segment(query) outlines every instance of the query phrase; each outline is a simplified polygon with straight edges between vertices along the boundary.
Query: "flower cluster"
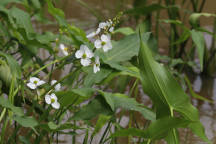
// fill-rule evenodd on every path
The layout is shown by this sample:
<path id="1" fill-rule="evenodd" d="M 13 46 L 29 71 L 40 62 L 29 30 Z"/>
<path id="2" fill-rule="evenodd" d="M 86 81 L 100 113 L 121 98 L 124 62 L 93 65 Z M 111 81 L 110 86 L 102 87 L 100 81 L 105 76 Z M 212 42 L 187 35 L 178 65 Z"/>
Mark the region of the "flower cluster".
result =
<path id="1" fill-rule="evenodd" d="M 112 21 L 110 20 L 108 21 L 99 23 L 99 24 L 98 28 L 94 31 L 87 35 L 87 39 L 88 37 L 90 39 L 95 38 L 93 42 L 94 44 L 95 49 L 103 49 L 104 52 L 106 52 L 112 49 L 111 37 L 110 33 L 112 33 L 114 29 L 114 26 Z M 94 73 L 100 71 L 100 63 L 99 56 L 97 56 L 85 45 L 81 45 L 79 50 L 76 51 L 75 56 L 77 59 L 81 59 L 80 60 L 81 65 L 85 66 L 89 66 L 91 63 L 91 58 L 94 58 L 95 61 L 93 63 L 93 69 Z"/>
<path id="2" fill-rule="evenodd" d="M 49 95 L 50 94 L 45 95 L 45 101 L 47 104 L 51 104 L 52 107 L 56 109 L 59 109 L 60 107 L 60 105 L 56 96 L 54 93 L 52 93 Z M 29 81 L 29 83 L 27 83 L 27 86 L 31 89 L 36 89 L 37 87 L 42 85 L 46 83 L 45 81 L 38 79 L 40 78 L 35 77 L 31 77 Z M 55 91 L 59 91 L 61 88 L 61 84 L 59 83 L 55 85 L 54 89 Z M 57 82 L 56 80 L 52 80 L 51 83 L 51 85 L 53 85 Z"/>

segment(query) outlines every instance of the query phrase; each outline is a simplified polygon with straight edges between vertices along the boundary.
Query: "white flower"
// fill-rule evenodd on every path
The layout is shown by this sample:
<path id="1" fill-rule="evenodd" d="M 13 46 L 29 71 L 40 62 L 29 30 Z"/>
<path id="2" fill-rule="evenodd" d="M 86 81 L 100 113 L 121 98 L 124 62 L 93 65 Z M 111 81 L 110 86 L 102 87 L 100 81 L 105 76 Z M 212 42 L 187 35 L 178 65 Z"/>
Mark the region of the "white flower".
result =
<path id="1" fill-rule="evenodd" d="M 99 28 L 101 29 L 105 29 L 108 25 L 108 23 L 106 22 L 103 22 L 99 23 Z"/>
<path id="2" fill-rule="evenodd" d="M 97 30 L 90 33 L 85 37 L 90 38 L 94 37 L 100 33 L 101 29 L 99 28 L 97 28 Z"/>
<path id="3" fill-rule="evenodd" d="M 99 57 L 97 55 L 95 58 L 95 65 L 94 63 L 93 69 L 94 73 L 98 73 L 96 72 L 100 71 L 100 64 Z"/>
<path id="4" fill-rule="evenodd" d="M 60 44 L 60 48 L 62 52 L 65 56 L 68 56 L 68 50 L 67 46 L 66 48 L 64 44 Z"/>
<path id="5" fill-rule="evenodd" d="M 81 59 L 81 63 L 83 66 L 87 66 L 90 65 L 91 61 L 90 57 L 91 59 L 94 55 L 90 49 L 85 45 L 81 45 L 80 48 L 80 50 L 76 51 L 75 56 L 76 58 Z"/>
<path id="6" fill-rule="evenodd" d="M 114 27 L 111 27 L 109 30 L 109 32 L 113 32 L 114 31 Z"/>
<path id="7" fill-rule="evenodd" d="M 45 81 L 38 79 L 40 78 L 35 77 L 31 77 L 29 81 L 29 83 L 27 83 L 27 86 L 32 89 L 35 89 L 39 86 L 44 84 L 45 82 Z"/>
<path id="8" fill-rule="evenodd" d="M 56 109 L 59 109 L 60 108 L 60 104 L 58 103 L 56 95 L 53 93 L 50 95 L 45 95 L 45 101 L 47 104 L 51 104 L 52 107 Z"/>
<path id="9" fill-rule="evenodd" d="M 54 87 L 55 89 L 55 91 L 59 91 L 61 88 L 61 84 L 59 83 Z M 54 85 L 57 81 L 56 80 L 52 80 L 51 83 L 51 85 Z"/>
<path id="10" fill-rule="evenodd" d="M 110 40 L 110 35 L 104 35 L 104 33 L 101 37 L 101 39 L 97 39 L 94 43 L 94 44 L 97 49 L 102 48 L 103 48 L 104 52 L 106 52 L 111 49 L 112 49 L 111 38 Z"/>

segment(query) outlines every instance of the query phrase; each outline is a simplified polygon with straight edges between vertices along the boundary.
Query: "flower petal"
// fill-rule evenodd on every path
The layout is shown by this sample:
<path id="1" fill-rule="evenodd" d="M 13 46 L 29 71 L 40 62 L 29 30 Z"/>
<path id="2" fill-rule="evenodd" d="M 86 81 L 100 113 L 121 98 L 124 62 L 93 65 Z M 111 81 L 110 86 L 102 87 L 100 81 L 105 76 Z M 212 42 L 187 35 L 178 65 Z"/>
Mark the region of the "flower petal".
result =
<path id="1" fill-rule="evenodd" d="M 100 23 L 99 24 L 99 28 L 104 29 L 107 25 L 107 23 L 106 22 L 102 22 Z"/>
<path id="2" fill-rule="evenodd" d="M 87 58 L 92 58 L 94 55 L 91 50 L 87 49 L 85 51 Z"/>
<path id="3" fill-rule="evenodd" d="M 57 101 L 51 104 L 53 108 L 58 109 L 60 108 L 60 103 L 58 103 Z"/>
<path id="4" fill-rule="evenodd" d="M 96 35 L 100 33 L 101 29 L 99 28 L 97 28 L 96 33 L 95 31 Z"/>
<path id="5" fill-rule="evenodd" d="M 95 58 L 95 63 L 100 65 L 99 57 L 97 55 Z"/>
<path id="6" fill-rule="evenodd" d="M 83 66 L 87 66 L 90 65 L 91 61 L 89 58 L 85 58 L 87 59 L 81 59 L 81 63 Z"/>
<path id="7" fill-rule="evenodd" d="M 56 80 L 52 80 L 51 83 L 51 85 L 53 85 L 58 81 Z"/>
<path id="8" fill-rule="evenodd" d="M 39 86 L 45 84 L 45 81 L 41 80 L 39 82 L 38 80 L 37 86 Z"/>
<path id="9" fill-rule="evenodd" d="M 37 86 L 33 83 L 27 83 L 27 86 L 32 89 L 36 89 Z"/>
<path id="10" fill-rule="evenodd" d="M 55 103 L 58 99 L 54 93 L 53 92 L 50 96 L 50 98 L 55 100 Z"/>
<path id="11" fill-rule="evenodd" d="M 97 49 L 102 47 L 102 41 L 97 39 L 94 43 L 94 45 Z"/>
<path id="12" fill-rule="evenodd" d="M 90 38 L 91 38 L 95 36 L 96 34 L 96 32 L 92 32 L 90 33 L 85 37 Z"/>
<path id="13" fill-rule="evenodd" d="M 55 91 L 60 91 L 61 87 L 61 84 L 59 82 L 55 87 Z"/>
<path id="14" fill-rule="evenodd" d="M 30 80 L 28 80 L 32 83 L 34 83 L 36 80 L 37 82 L 41 80 L 40 79 L 36 77 L 30 77 Z"/>
<path id="15" fill-rule="evenodd" d="M 96 66 L 96 64 L 94 64 L 93 69 L 94 73 L 98 73 L 96 72 L 100 71 L 100 67 Z"/>
<path id="16" fill-rule="evenodd" d="M 60 44 L 60 49 L 63 50 L 65 49 L 65 45 L 64 44 Z"/>
<path id="17" fill-rule="evenodd" d="M 109 43 L 108 43 L 105 45 L 103 47 L 104 52 L 106 52 L 111 49 L 112 49 L 112 45 L 110 41 Z"/>
<path id="18" fill-rule="evenodd" d="M 50 95 L 45 95 L 45 101 L 47 104 L 51 104 L 51 100 Z"/>
<path id="19" fill-rule="evenodd" d="M 103 34 L 101 37 L 101 40 L 105 42 L 110 42 L 110 37 L 107 35 Z"/>
<path id="20" fill-rule="evenodd" d="M 114 27 L 111 27 L 109 30 L 109 32 L 113 32 L 114 31 Z"/>
<path id="21" fill-rule="evenodd" d="M 80 49 L 81 50 L 76 51 L 75 56 L 75 57 L 79 59 L 80 58 L 83 56 L 84 52 L 84 51 Z"/>
<path id="22" fill-rule="evenodd" d="M 70 55 L 69 54 L 66 50 L 62 50 L 63 54 L 66 56 Z"/>

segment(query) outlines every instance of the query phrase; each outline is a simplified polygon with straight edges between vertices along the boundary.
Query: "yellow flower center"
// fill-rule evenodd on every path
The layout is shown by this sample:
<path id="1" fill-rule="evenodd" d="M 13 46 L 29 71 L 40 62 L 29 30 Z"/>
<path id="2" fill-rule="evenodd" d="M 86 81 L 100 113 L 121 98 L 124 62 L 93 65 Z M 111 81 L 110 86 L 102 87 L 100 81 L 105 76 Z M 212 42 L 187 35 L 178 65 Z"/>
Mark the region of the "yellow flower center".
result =
<path id="1" fill-rule="evenodd" d="M 32 82 L 35 84 L 36 84 L 39 82 L 37 81 Z"/>
<path id="2" fill-rule="evenodd" d="M 88 56 L 84 53 L 82 57 L 84 59 Z"/>
<path id="3" fill-rule="evenodd" d="M 99 67 L 99 64 L 96 64 L 96 67 Z"/>
<path id="4" fill-rule="evenodd" d="M 54 103 L 55 101 L 56 100 L 52 98 L 51 101 L 51 103 Z"/>
<path id="5" fill-rule="evenodd" d="M 64 51 L 68 51 L 68 48 L 66 47 L 65 46 Z"/>
<path id="6" fill-rule="evenodd" d="M 102 41 L 101 45 L 104 46 L 106 43 L 107 42 Z"/>

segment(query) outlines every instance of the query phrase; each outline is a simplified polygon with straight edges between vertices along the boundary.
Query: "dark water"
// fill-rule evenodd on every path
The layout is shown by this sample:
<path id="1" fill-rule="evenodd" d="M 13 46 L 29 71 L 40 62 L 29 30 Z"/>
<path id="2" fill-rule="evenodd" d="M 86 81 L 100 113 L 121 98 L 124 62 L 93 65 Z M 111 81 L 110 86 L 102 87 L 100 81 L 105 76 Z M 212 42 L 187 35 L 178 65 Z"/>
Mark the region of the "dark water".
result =
<path id="1" fill-rule="evenodd" d="M 192 78 L 193 86 L 194 91 L 202 96 L 214 101 L 214 103 L 210 103 L 202 101 L 195 99 L 192 100 L 193 105 L 194 105 L 199 109 L 200 115 L 200 119 L 204 126 L 208 137 L 213 143 L 216 143 L 216 79 L 205 77 L 197 76 Z M 64 10 L 67 19 L 74 24 L 83 28 L 87 31 L 95 28 L 96 24 L 98 21 L 87 9 L 82 6 L 75 0 L 60 0 L 58 7 Z M 95 9 L 97 14 L 101 15 L 101 18 L 104 19 L 112 18 L 116 14 L 118 10 L 122 10 L 131 7 L 131 0 L 85 0 L 91 8 Z M 206 144 L 191 133 L 192 132 L 183 128 L 180 133 L 181 139 L 181 143 L 188 144 Z M 216 0 L 207 0 L 204 11 L 214 13 L 216 9 L 215 10 Z M 203 18 L 205 22 L 203 26 L 205 26 L 211 29 L 212 20 L 207 19 Z M 163 47 L 167 47 L 167 43 L 163 41 L 163 36 L 161 36 L 161 41 L 159 41 L 159 45 L 163 52 Z M 126 116 L 122 118 L 121 124 L 127 126 L 129 118 Z M 81 131 L 79 136 L 77 138 L 77 143 L 82 142 L 83 136 Z M 67 142 L 71 143 L 71 137 L 62 137 L 66 144 Z M 127 139 L 120 139 L 117 143 L 127 143 Z M 206 38 L 209 36 L 205 36 L 207 43 L 210 38 Z M 128 4 L 122 5 L 121 1 Z M 95 143 L 98 143 L 96 136 Z M 100 133 L 97 138 L 100 139 Z M 163 143 L 162 141 L 158 143 Z M 145 97 L 144 100 L 146 103 Z M 55 29 L 55 27 L 52 28 Z"/>

